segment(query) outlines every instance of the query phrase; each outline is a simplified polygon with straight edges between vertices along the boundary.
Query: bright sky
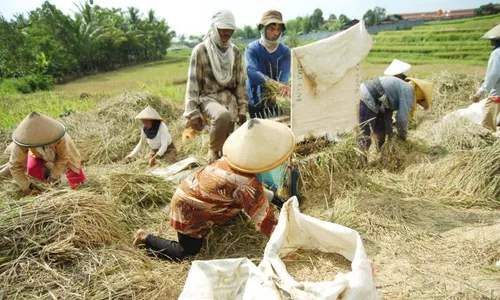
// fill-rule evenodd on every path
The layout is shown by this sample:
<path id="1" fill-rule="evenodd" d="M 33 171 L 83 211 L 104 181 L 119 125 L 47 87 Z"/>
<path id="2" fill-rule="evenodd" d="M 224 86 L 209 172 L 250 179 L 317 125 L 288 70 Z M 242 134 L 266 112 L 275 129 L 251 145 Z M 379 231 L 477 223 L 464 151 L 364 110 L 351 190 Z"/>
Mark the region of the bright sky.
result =
<path id="1" fill-rule="evenodd" d="M 285 20 L 293 19 L 298 16 L 311 15 L 315 8 L 321 8 L 325 20 L 332 13 L 336 15 L 345 14 L 347 17 L 361 19 L 365 12 L 377 6 L 385 8 L 388 14 L 435 11 L 439 9 L 448 10 L 475 8 L 488 3 L 498 1 L 490 0 L 422 0 L 415 1 L 407 0 L 264 0 L 239 1 L 235 0 L 178 0 L 174 1 L 148 0 L 94 0 L 94 4 L 104 7 L 117 7 L 126 8 L 132 6 L 137 7 L 145 16 L 149 9 L 154 9 L 158 17 L 165 18 L 171 28 L 179 34 L 189 34 L 201 35 L 207 31 L 211 16 L 217 9 L 229 9 L 234 13 L 238 27 L 249 25 L 256 26 L 263 12 L 269 9 L 276 9 L 282 12 Z M 41 0 L 22 0 L 18 1 L 0 0 L 0 13 L 9 20 L 16 13 L 25 13 L 38 7 L 45 1 Z M 49 0 L 65 13 L 72 15 L 76 8 L 74 4 L 80 0 Z"/>

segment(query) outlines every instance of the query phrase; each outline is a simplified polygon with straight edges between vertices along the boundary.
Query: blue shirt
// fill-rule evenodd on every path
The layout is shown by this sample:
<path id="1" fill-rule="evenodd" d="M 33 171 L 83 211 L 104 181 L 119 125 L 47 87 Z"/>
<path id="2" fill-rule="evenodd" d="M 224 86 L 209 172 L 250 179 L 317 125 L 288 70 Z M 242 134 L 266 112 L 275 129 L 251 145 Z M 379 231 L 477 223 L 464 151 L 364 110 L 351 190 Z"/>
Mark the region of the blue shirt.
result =
<path id="1" fill-rule="evenodd" d="M 407 126 L 410 112 L 414 104 L 414 91 L 410 84 L 400 79 L 393 76 L 381 76 L 379 79 L 387 97 L 391 110 L 397 111 L 395 118 L 396 120 L 396 126 L 401 135 L 406 135 Z M 366 87 L 366 86 L 363 82 L 360 86 L 360 93 L 361 99 L 373 112 L 378 113 L 378 106 Z"/>
<path id="2" fill-rule="evenodd" d="M 500 96 L 500 48 L 496 48 L 491 54 L 489 59 L 488 64 L 486 75 L 484 81 L 477 94 L 481 96 L 488 93 L 489 96 L 493 96 L 497 97 Z"/>
<path id="3" fill-rule="evenodd" d="M 265 47 L 260 44 L 258 40 L 257 40 L 248 44 L 245 55 L 247 76 L 246 86 L 248 99 L 248 104 L 255 107 L 262 107 L 263 103 L 262 94 L 266 93 L 264 84 L 266 80 L 272 79 L 283 83 L 288 84 L 290 78 L 291 56 L 291 49 L 280 43 L 277 48 L 273 53 L 269 53 Z"/>

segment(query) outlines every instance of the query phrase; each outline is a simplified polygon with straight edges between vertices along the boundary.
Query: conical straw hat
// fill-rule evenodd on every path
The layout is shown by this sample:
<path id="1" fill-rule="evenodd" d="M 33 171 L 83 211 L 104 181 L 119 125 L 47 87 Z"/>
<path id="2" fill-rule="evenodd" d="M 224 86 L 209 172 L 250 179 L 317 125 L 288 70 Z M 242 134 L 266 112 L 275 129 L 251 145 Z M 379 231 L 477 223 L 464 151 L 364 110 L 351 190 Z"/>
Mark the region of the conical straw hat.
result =
<path id="1" fill-rule="evenodd" d="M 484 39 L 500 39 L 500 24 L 490 30 L 485 34 L 481 37 Z"/>
<path id="2" fill-rule="evenodd" d="M 64 125 L 50 117 L 36 112 L 32 112 L 22 121 L 14 131 L 12 135 L 13 141 L 18 145 L 24 147 L 30 147 L 32 148 L 44 146 L 51 144 L 55 142 L 64 136 L 66 129 Z"/>
<path id="3" fill-rule="evenodd" d="M 433 83 L 423 80 L 420 79 L 407 77 L 405 81 L 413 81 L 420 90 L 423 93 L 425 102 L 427 103 L 430 108 L 432 101 L 432 99 Z M 416 99 L 419 100 L 421 99 Z"/>
<path id="4" fill-rule="evenodd" d="M 282 123 L 264 119 L 251 119 L 243 124 L 228 137 L 223 146 L 223 154 L 230 167 L 244 173 L 256 174 L 268 171 L 280 166 L 283 162 L 289 158 L 293 151 L 295 143 L 295 138 L 290 128 Z"/>
<path id="5" fill-rule="evenodd" d="M 139 113 L 135 118 L 135 119 L 146 120 L 163 120 L 159 114 L 155 109 L 148 105 L 148 106 Z"/>
<path id="6" fill-rule="evenodd" d="M 407 71 L 411 68 L 411 65 L 405 62 L 401 61 L 397 59 L 394 59 L 390 65 L 385 69 L 384 74 L 385 75 L 389 76 L 393 76 L 399 74 L 401 74 Z"/>

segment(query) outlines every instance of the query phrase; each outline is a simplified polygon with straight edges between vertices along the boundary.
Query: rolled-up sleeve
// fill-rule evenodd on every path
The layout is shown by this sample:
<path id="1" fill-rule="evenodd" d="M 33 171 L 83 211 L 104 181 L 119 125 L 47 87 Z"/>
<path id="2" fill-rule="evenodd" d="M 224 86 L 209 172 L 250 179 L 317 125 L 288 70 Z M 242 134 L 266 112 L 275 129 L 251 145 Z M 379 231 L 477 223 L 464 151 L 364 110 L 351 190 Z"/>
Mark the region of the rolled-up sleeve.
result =
<path id="1" fill-rule="evenodd" d="M 486 73 L 485 78 L 482 85 L 478 90 L 477 94 L 481 96 L 487 95 L 499 82 L 500 78 L 500 51 L 497 49 L 491 53 L 488 63 L 488 65 Z"/>

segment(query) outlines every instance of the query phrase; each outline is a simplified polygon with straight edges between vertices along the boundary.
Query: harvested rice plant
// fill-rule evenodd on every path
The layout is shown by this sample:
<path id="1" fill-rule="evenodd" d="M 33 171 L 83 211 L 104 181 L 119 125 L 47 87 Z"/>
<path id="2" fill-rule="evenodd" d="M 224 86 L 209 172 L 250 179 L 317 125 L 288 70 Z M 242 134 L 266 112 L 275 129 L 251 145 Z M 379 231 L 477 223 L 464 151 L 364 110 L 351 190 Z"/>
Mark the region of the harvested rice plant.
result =
<path id="1" fill-rule="evenodd" d="M 297 145 L 293 160 L 299 171 L 299 198 L 301 211 L 317 218 L 357 229 L 374 264 L 377 289 L 384 299 L 500 299 L 500 269 L 494 265 L 500 257 L 500 140 L 479 127 L 463 119 L 441 120 L 447 113 L 470 104 L 469 98 L 482 78 L 469 74 L 435 70 L 427 79 L 435 82 L 433 103 L 430 112 L 418 111 L 407 142 L 391 141 L 378 153 L 372 150 L 365 161 L 356 147 L 356 135 L 343 135 L 341 141 L 331 142 L 320 139 Z M 9 179 L 0 180 L 0 299 L 177 299 L 182 289 L 192 260 L 247 257 L 257 264 L 261 259 L 267 241 L 242 214 L 229 225 L 214 228 L 209 234 L 199 255 L 179 264 L 147 257 L 145 251 L 132 246 L 134 233 L 141 228 L 167 238 L 176 238 L 176 234 L 170 227 L 165 209 L 176 187 L 149 173 L 146 158 L 127 163 L 124 158 L 138 141 L 141 126 L 133 117 L 148 104 L 154 106 L 165 119 L 182 158 L 196 156 L 203 158 L 207 150 L 207 134 L 200 134 L 186 143 L 182 143 L 182 91 L 171 94 L 134 91 L 107 95 L 93 95 L 87 103 L 75 99 L 76 112 L 58 120 L 66 125 L 84 160 L 88 183 L 74 191 L 63 185 L 52 187 L 40 185 L 44 193 L 37 196 L 22 197 L 15 183 Z M 348 272 L 351 264 L 341 256 L 314 251 L 296 251 L 283 259 L 291 275 L 298 280 L 318 281 L 331 280 L 339 272 Z M 2 120 L 0 146 L 7 147 L 13 126 L 27 113 L 24 105 L 11 107 L 13 119 Z M 427 36 L 427 31 L 444 29 L 433 23 L 416 29 L 415 38 Z M 455 42 L 468 51 L 477 46 L 468 42 Z M 427 45 L 425 49 L 443 48 L 439 40 Z M 389 34 L 379 35 L 375 41 L 394 38 Z M 476 55 L 483 60 L 488 48 Z M 377 42 L 374 47 L 375 53 L 383 48 Z M 7 162 L 7 157 L 2 155 L 0 162 Z M 378 65 L 380 74 L 386 65 Z"/>

